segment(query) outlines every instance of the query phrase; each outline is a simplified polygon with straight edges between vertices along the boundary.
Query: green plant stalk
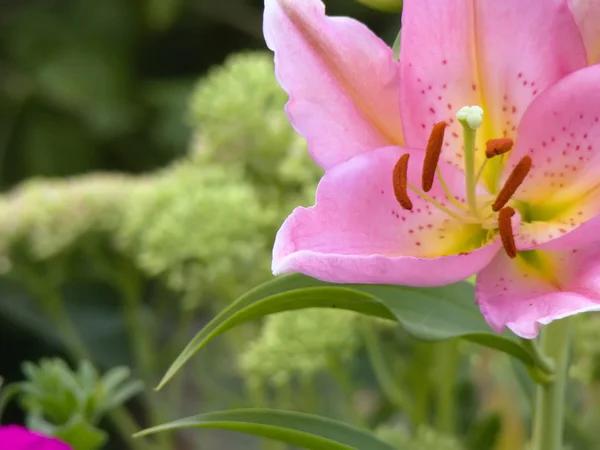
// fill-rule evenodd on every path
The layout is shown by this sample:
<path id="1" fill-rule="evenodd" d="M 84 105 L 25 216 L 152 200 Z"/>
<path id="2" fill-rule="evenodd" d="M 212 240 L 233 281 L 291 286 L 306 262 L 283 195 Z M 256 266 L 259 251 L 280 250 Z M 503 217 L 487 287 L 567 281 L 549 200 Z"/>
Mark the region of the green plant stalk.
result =
<path id="1" fill-rule="evenodd" d="M 87 360 L 92 361 L 90 353 L 87 347 L 75 325 L 70 318 L 61 295 L 54 289 L 46 289 L 48 290 L 39 289 L 38 294 L 42 300 L 42 303 L 46 313 L 50 317 L 54 324 L 61 340 L 71 358 L 76 362 L 80 360 Z"/>
<path id="2" fill-rule="evenodd" d="M 345 406 L 343 411 L 346 416 L 346 420 L 356 426 L 365 426 L 364 420 L 356 409 L 354 403 L 354 397 L 355 389 L 347 370 L 337 355 L 331 354 L 328 359 L 328 372 L 338 384 L 340 390 L 347 400 L 347 404 Z"/>
<path id="3" fill-rule="evenodd" d="M 149 331 L 149 327 L 145 326 L 144 321 L 144 306 L 141 300 L 141 288 L 139 276 L 124 262 L 121 267 L 115 275 L 115 283 L 121 294 L 123 303 L 123 312 L 128 333 L 134 351 L 133 352 L 137 369 L 141 372 L 144 381 L 151 384 L 153 380 L 154 359 L 153 344 Z"/>
<path id="4" fill-rule="evenodd" d="M 301 375 L 299 378 L 300 389 L 301 396 L 299 402 L 301 405 L 301 411 L 308 413 L 314 413 L 317 409 L 316 381 L 314 375 Z"/>
<path id="5" fill-rule="evenodd" d="M 118 259 L 117 269 L 109 260 L 106 254 L 96 247 L 86 247 L 90 260 L 95 263 L 95 269 L 102 275 L 103 279 L 117 290 L 121 294 L 122 307 L 127 333 L 133 348 L 132 355 L 134 359 L 134 365 L 147 387 L 154 384 L 153 370 L 155 366 L 156 358 L 155 343 L 152 338 L 148 327 L 144 326 L 144 310 L 141 291 L 142 289 L 140 276 L 128 260 L 117 255 L 112 255 Z M 146 405 L 149 409 L 149 416 L 152 423 L 163 423 L 162 416 L 159 412 L 166 409 L 145 389 L 141 394 Z M 157 437 L 159 447 L 165 449 L 172 448 L 173 435 L 162 434 Z M 131 442 L 139 442 L 135 440 Z"/>
<path id="6" fill-rule="evenodd" d="M 177 316 L 175 321 L 176 331 L 171 338 L 172 343 L 168 345 L 164 354 L 167 360 L 166 365 L 171 363 L 185 346 L 193 334 L 194 316 L 193 311 L 185 309 L 181 305 L 181 300 L 177 304 Z M 183 372 L 179 375 L 172 380 L 166 391 L 171 411 L 178 412 L 183 410 L 183 402 L 186 397 L 185 392 L 191 383 L 197 391 L 202 391 L 200 384 L 200 377 L 192 377 L 188 379 Z M 196 373 L 203 373 L 201 369 Z M 159 317 L 165 317 L 166 315 L 159 315 Z"/>
<path id="7" fill-rule="evenodd" d="M 568 318 L 553 322 L 542 330 L 541 337 L 541 350 L 543 354 L 554 362 L 555 372 L 553 379 L 545 385 L 538 386 L 536 390 L 534 409 L 533 434 L 532 439 L 533 443 L 532 450 L 563 450 L 564 409 L 568 370 L 569 355 L 572 333 L 572 319 Z"/>
<path id="8" fill-rule="evenodd" d="M 370 323 L 364 323 L 363 327 L 363 335 L 368 356 L 376 379 L 383 394 L 387 397 L 388 401 L 401 411 L 410 416 L 414 420 L 412 408 L 409 400 L 396 384 L 395 377 L 385 359 L 384 352 L 379 338 L 372 324 Z"/>
<path id="9" fill-rule="evenodd" d="M 76 362 L 83 359 L 92 361 L 91 354 L 76 327 L 72 321 L 65 306 L 64 300 L 56 288 L 38 288 L 35 291 L 42 301 L 47 314 L 49 315 L 54 324 L 64 346 L 71 359 Z M 158 450 L 146 440 L 133 439 L 133 434 L 137 432 L 140 428 L 128 410 L 124 407 L 120 406 L 111 411 L 107 412 L 107 416 L 121 437 L 131 449 L 136 450 Z"/>
<path id="10" fill-rule="evenodd" d="M 431 343 L 426 343 L 414 340 L 413 343 L 415 356 L 415 360 L 411 367 L 411 371 L 410 378 L 415 397 L 414 404 L 414 410 L 412 428 L 415 432 L 423 426 L 428 424 L 430 406 L 432 390 L 432 383 L 430 380 L 431 359 L 430 361 L 431 351 Z"/>
<path id="11" fill-rule="evenodd" d="M 437 380 L 438 378 L 437 393 L 437 408 L 436 425 L 439 432 L 452 435 L 455 431 L 456 417 L 456 406 L 455 402 L 456 396 L 455 387 L 456 373 L 459 357 L 458 340 L 451 340 L 438 343 L 436 347 L 438 369 Z"/>
<path id="12" fill-rule="evenodd" d="M 133 349 L 134 362 L 142 377 L 147 387 L 155 384 L 154 372 L 155 354 L 153 350 L 154 344 L 150 331 L 151 327 L 146 326 L 144 322 L 144 306 L 142 301 L 140 280 L 138 274 L 128 266 L 126 261 L 124 266 L 116 275 L 116 285 L 121 291 L 123 306 L 123 312 L 128 335 Z M 165 418 L 161 411 L 165 410 L 158 399 L 156 393 L 144 391 L 143 397 L 149 409 L 149 418 L 152 423 L 163 423 Z M 157 437 L 159 447 L 165 449 L 172 449 L 174 436 L 169 433 L 160 433 Z"/>

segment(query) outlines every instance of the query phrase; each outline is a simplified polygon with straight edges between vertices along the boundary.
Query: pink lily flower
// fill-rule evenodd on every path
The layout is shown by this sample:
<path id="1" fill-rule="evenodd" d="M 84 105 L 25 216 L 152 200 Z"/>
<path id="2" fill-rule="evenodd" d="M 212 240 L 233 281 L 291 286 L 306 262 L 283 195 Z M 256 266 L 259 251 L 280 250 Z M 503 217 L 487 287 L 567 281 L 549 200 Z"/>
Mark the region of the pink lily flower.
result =
<path id="1" fill-rule="evenodd" d="M 0 448 L 8 450 L 28 450 L 32 449 L 39 450 L 71 450 L 70 446 L 54 438 L 47 437 L 36 432 L 33 432 L 24 427 L 13 425 L 8 426 L 0 426 Z"/>
<path id="2" fill-rule="evenodd" d="M 588 60 L 582 38 L 566 0 L 531 2 L 512 0 L 474 2 L 463 0 L 405 0 L 400 61 L 395 61 L 391 50 L 365 27 L 352 19 L 326 16 L 321 0 L 265 0 L 264 32 L 268 46 L 275 52 L 276 76 L 291 98 L 286 109 L 293 127 L 306 138 L 312 158 L 326 170 L 318 188 L 314 207 L 294 209 L 277 234 L 273 255 L 273 273 L 299 272 L 325 281 L 343 283 L 381 283 L 420 286 L 436 286 L 457 282 L 477 273 L 476 300 L 492 329 L 501 331 L 507 326 L 523 338 L 535 338 L 540 325 L 578 312 L 600 309 L 600 265 L 595 263 L 600 252 L 594 230 L 600 219 L 600 180 L 594 173 L 600 158 L 600 66 L 586 68 Z"/>

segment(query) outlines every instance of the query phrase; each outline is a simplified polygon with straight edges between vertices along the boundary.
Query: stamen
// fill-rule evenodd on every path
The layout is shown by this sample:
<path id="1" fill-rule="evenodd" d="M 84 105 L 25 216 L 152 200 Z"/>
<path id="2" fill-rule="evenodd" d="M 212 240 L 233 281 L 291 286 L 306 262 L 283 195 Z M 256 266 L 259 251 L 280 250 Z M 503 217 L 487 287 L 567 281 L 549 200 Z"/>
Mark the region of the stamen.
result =
<path id="1" fill-rule="evenodd" d="M 400 157 L 395 166 L 393 172 L 393 183 L 394 193 L 397 200 L 402 207 L 407 210 L 412 210 L 413 205 L 408 195 L 407 188 L 407 176 L 408 164 L 410 155 L 407 153 Z"/>
<path id="2" fill-rule="evenodd" d="M 502 209 L 514 194 L 527 175 L 531 168 L 532 162 L 530 156 L 524 156 L 515 167 L 509 176 L 497 197 L 496 200 L 492 206 L 492 210 L 496 212 Z"/>
<path id="3" fill-rule="evenodd" d="M 504 138 L 500 139 L 491 139 L 486 142 L 486 158 L 492 158 L 499 155 L 506 153 L 512 149 L 513 145 L 513 140 L 509 138 Z"/>
<path id="4" fill-rule="evenodd" d="M 436 172 L 437 177 L 444 192 L 447 199 L 457 208 L 462 211 L 468 211 L 468 208 L 464 204 L 457 200 L 455 196 L 453 195 L 444 179 L 439 167 L 437 167 Z"/>
<path id="5" fill-rule="evenodd" d="M 511 258 L 515 258 L 517 255 L 517 250 L 514 238 L 511 219 L 515 215 L 515 210 L 509 206 L 507 206 L 500 210 L 498 217 L 498 228 L 502 243 L 507 255 Z"/>
<path id="6" fill-rule="evenodd" d="M 426 153 L 423 164 L 422 179 L 422 187 L 424 192 L 428 192 L 432 189 L 435 174 L 442 148 L 446 123 L 444 122 L 440 122 L 435 124 L 431 133 L 429 139 L 426 149 Z"/>
<path id="7" fill-rule="evenodd" d="M 453 211 L 443 205 L 422 191 L 412 185 L 408 182 L 408 187 L 414 192 L 433 206 L 452 217 L 459 221 L 463 223 L 480 223 L 477 219 L 467 216 L 463 216 L 459 213 Z"/>

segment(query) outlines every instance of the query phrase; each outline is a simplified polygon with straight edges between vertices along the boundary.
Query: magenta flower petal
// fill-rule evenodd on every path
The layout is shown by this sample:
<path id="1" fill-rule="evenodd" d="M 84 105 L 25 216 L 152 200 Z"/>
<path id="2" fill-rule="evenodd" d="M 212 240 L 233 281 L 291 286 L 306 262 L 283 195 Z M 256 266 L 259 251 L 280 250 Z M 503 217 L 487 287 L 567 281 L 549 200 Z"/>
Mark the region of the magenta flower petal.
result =
<path id="1" fill-rule="evenodd" d="M 533 99 L 565 75 L 586 65 L 586 57 L 581 38 L 572 16 L 565 2 L 561 0 L 532 1 L 514 0 L 491 1 L 437 0 L 406 0 L 402 17 L 401 75 L 402 117 L 407 146 L 423 146 L 434 123 L 444 120 L 451 124 L 446 140 L 450 145 L 444 156 L 462 167 L 460 148 L 462 131 L 454 116 L 459 107 L 466 105 L 479 105 L 485 109 L 484 124 L 480 133 L 480 143 L 492 138 L 515 137 L 515 131 L 521 117 Z"/>
<path id="2" fill-rule="evenodd" d="M 31 431 L 24 427 L 13 425 L 8 426 L 0 426 L 0 448 L 8 450 L 72 450 L 70 446 L 54 438 L 48 437 L 36 432 Z"/>
<path id="3" fill-rule="evenodd" d="M 596 0 L 569 0 L 569 4 L 579 28 L 586 47 L 588 58 L 588 64 L 592 65 L 600 62 L 600 2 Z"/>
<path id="4" fill-rule="evenodd" d="M 267 44 L 275 53 L 276 74 L 280 83 L 291 97 L 286 109 L 291 122 L 298 132 L 307 139 L 310 153 L 315 161 L 326 170 L 356 155 L 380 147 L 390 145 L 404 145 L 399 108 L 399 65 L 393 58 L 393 51 L 360 22 L 347 18 L 325 16 L 324 6 L 320 0 L 265 0 L 264 31 Z"/>
<path id="5" fill-rule="evenodd" d="M 579 250 L 553 251 L 535 251 L 536 262 L 542 266 L 534 267 L 520 256 L 513 261 L 500 252 L 492 262 L 478 275 L 476 289 L 477 302 L 485 318 L 493 329 L 500 333 L 506 326 L 519 336 L 526 338 L 533 338 L 537 335 L 540 325 L 545 325 L 555 320 L 586 311 L 600 310 L 600 244 L 596 243 Z"/>
<path id="6" fill-rule="evenodd" d="M 317 192 L 316 205 L 309 208 L 297 208 L 285 222 L 277 235 L 274 250 L 273 273 L 299 272 L 325 281 L 347 283 L 384 283 L 426 286 L 442 285 L 462 280 L 482 269 L 493 257 L 500 245 L 497 241 L 478 249 L 484 235 L 481 230 L 466 228 L 416 195 L 412 196 L 413 210 L 407 211 L 401 208 L 394 196 L 392 186 L 392 170 L 397 160 L 406 151 L 400 148 L 386 147 L 361 155 L 328 171 L 321 181 Z M 442 171 L 451 190 L 464 193 L 464 177 L 462 172 L 443 164 Z M 423 158 L 416 153 L 411 156 L 408 177 L 418 186 Z M 429 194 L 443 201 L 444 193 L 437 182 Z"/>

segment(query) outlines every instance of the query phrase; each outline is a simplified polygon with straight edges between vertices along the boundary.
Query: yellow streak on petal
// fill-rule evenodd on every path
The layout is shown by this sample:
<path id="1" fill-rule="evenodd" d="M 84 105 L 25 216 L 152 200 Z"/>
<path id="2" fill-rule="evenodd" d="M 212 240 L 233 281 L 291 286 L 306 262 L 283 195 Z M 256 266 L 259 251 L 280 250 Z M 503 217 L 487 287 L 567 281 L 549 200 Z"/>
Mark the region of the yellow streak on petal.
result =
<path id="1" fill-rule="evenodd" d="M 548 252 L 536 250 L 531 250 L 527 251 L 521 251 L 518 253 L 516 261 L 519 266 L 521 271 L 543 279 L 549 283 L 558 287 L 559 286 L 558 277 L 558 268 Z"/>

